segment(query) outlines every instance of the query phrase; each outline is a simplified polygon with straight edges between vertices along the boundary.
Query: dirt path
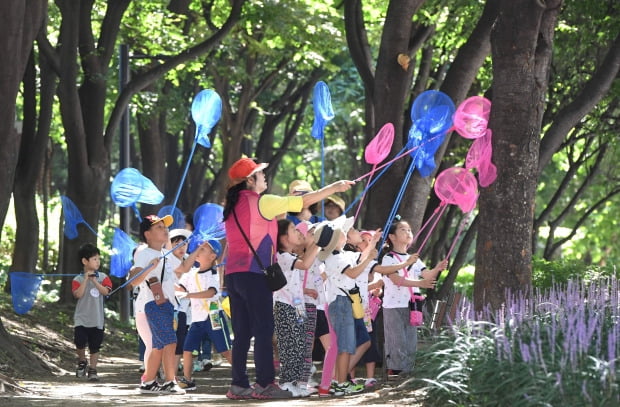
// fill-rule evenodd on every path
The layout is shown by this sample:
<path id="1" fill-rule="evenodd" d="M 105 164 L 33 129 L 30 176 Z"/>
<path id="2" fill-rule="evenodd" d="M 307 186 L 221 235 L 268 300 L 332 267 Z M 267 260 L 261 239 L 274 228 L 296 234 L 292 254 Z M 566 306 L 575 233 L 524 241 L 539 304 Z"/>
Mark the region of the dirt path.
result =
<path id="1" fill-rule="evenodd" d="M 215 366 L 210 372 L 197 372 L 194 377 L 198 389 L 179 396 L 159 395 L 141 395 L 137 390 L 140 374 L 138 370 L 139 364 L 134 360 L 118 357 L 104 357 L 98 367 L 100 381 L 95 383 L 76 378 L 73 372 L 67 372 L 63 375 L 50 377 L 37 381 L 21 381 L 17 382 L 28 392 L 17 394 L 0 393 L 0 406 L 23 407 L 27 406 L 64 407 L 81 407 L 86 403 L 98 406 L 178 405 L 188 406 L 221 405 L 240 405 L 251 406 L 258 405 L 281 406 L 335 406 L 358 405 L 374 406 L 397 405 L 415 405 L 412 393 L 402 398 L 403 394 L 397 395 L 397 382 L 389 382 L 390 386 L 380 384 L 376 391 L 368 391 L 354 396 L 322 398 L 315 396 L 303 399 L 293 399 L 278 401 L 258 401 L 254 400 L 240 401 L 228 400 L 225 396 L 230 380 L 230 365 Z"/>

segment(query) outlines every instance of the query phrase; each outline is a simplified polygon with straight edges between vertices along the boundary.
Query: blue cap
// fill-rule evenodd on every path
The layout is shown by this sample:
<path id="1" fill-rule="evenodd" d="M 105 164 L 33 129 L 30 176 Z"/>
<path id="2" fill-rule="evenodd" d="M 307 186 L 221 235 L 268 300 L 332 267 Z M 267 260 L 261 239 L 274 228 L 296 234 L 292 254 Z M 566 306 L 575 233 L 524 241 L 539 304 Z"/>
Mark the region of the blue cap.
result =
<path id="1" fill-rule="evenodd" d="M 216 255 L 216 257 L 220 257 L 222 253 L 222 246 L 218 240 L 213 239 L 209 239 L 207 242 L 212 249 L 213 251 Z"/>

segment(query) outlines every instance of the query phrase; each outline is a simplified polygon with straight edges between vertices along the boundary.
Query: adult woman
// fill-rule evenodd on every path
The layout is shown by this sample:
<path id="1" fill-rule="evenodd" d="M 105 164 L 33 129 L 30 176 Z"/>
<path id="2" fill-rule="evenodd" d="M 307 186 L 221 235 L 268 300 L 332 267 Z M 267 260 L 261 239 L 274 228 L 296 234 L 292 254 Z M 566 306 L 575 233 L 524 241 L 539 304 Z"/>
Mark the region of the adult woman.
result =
<path id="1" fill-rule="evenodd" d="M 228 190 L 224 213 L 227 240 L 229 247 L 227 261 L 225 281 L 230 300 L 234 336 L 232 356 L 232 383 L 226 397 L 233 399 L 245 399 L 249 398 L 268 399 L 293 397 L 290 392 L 282 390 L 275 383 L 275 370 L 273 364 L 272 338 L 274 330 L 272 293 L 266 281 L 260 265 L 246 241 L 246 236 L 264 266 L 273 264 L 277 245 L 277 223 L 276 216 L 291 212 L 299 212 L 303 208 L 321 200 L 334 193 L 349 190 L 354 181 L 339 181 L 319 190 L 299 196 L 260 195 L 268 188 L 263 170 L 268 166 L 267 162 L 258 164 L 250 158 L 241 158 L 232 165 L 228 172 L 231 183 Z M 250 387 L 246 366 L 251 337 L 254 337 L 254 359 L 256 370 L 256 386 Z"/>

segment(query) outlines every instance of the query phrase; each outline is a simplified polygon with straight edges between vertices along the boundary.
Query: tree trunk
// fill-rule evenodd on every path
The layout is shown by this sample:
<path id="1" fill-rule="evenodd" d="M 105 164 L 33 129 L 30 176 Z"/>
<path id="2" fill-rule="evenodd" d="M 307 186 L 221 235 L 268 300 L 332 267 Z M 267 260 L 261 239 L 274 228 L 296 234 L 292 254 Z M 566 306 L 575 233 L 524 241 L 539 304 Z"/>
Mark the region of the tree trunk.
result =
<path id="1" fill-rule="evenodd" d="M 11 270 L 17 270 L 33 272 L 37 269 L 38 256 L 32 253 L 39 253 L 39 219 L 36 208 L 36 193 L 45 159 L 49 141 L 49 132 L 52 116 L 52 108 L 56 87 L 56 75 L 47 67 L 45 56 L 40 54 L 40 79 L 36 74 L 33 54 L 24 78 L 24 122 L 22 139 L 14 187 L 14 202 L 17 227 L 13 259 Z M 39 108 L 37 109 L 37 92 L 39 96 Z M 40 89 L 36 87 L 40 81 Z"/>
<path id="2" fill-rule="evenodd" d="M 493 104 L 489 125 L 493 132 L 493 160 L 497 167 L 497 180 L 489 187 L 481 191 L 479 201 L 479 217 L 474 288 L 474 299 L 476 311 L 489 306 L 493 309 L 499 309 L 505 301 L 506 290 L 528 292 L 531 282 L 531 263 L 532 257 L 531 240 L 538 169 L 538 157 L 542 119 L 545 106 L 544 100 L 552 50 L 553 32 L 561 0 L 548 2 L 545 9 L 541 2 L 532 0 L 502 0 L 499 5 L 500 14 L 491 36 L 493 64 Z"/>
<path id="3" fill-rule="evenodd" d="M 394 142 L 391 150 L 390 157 L 394 157 L 402 148 L 406 141 L 406 131 L 404 127 L 404 118 L 403 107 L 410 91 L 414 63 L 410 63 L 406 71 L 397 61 L 399 54 L 412 55 L 410 47 L 413 29 L 412 24 L 414 14 L 424 2 L 419 0 L 392 0 L 388 5 L 382 38 L 376 65 L 376 72 L 373 84 L 365 83 L 365 87 L 372 90 L 372 94 L 366 96 L 373 98 L 372 111 L 366 111 L 367 122 L 375 124 L 374 128 L 368 129 L 367 139 L 370 140 L 378 130 L 386 123 L 392 123 L 395 129 Z M 368 195 L 366 202 L 366 216 L 363 222 L 365 228 L 372 229 L 383 227 L 394 201 L 385 197 L 396 197 L 402 183 L 397 181 L 402 179 L 408 165 L 408 159 L 402 159 L 395 162 L 376 184 Z M 356 60 L 356 65 L 361 64 Z"/>
<path id="4" fill-rule="evenodd" d="M 42 25 L 47 8 L 47 3 L 39 0 L 5 0 L 0 3 L 0 53 L 8 62 L 0 64 L 0 116 L 0 168 L 0 224 L 4 224 L 5 219 L 12 193 L 21 137 L 21 132 L 16 130 L 16 115 L 15 102 L 18 91 L 35 38 Z"/>

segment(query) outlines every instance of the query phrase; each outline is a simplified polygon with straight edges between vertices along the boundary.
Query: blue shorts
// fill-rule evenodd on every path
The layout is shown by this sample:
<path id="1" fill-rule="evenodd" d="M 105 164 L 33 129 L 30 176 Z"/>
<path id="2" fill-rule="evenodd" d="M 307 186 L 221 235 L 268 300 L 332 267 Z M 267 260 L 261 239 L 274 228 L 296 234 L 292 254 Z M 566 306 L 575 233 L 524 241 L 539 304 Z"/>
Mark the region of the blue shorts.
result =
<path id="1" fill-rule="evenodd" d="M 354 354 L 356 349 L 355 325 L 352 311 L 351 300 L 347 297 L 338 295 L 334 301 L 328 305 L 328 315 L 331 325 L 337 336 L 338 353 L 345 353 Z"/>
<path id="2" fill-rule="evenodd" d="M 356 346 L 359 346 L 369 341 L 370 341 L 370 336 L 364 322 L 363 318 L 359 319 L 355 319 L 354 322 L 355 330 Z"/>
<path id="3" fill-rule="evenodd" d="M 205 321 L 196 321 L 192 323 L 186 337 L 183 349 L 186 352 L 200 351 L 202 342 L 204 338 L 209 338 L 213 344 L 217 352 L 221 353 L 231 349 L 231 341 L 227 323 L 222 323 L 222 329 L 213 330 L 212 328 L 210 318 Z M 223 322 L 226 321 L 223 311 L 220 311 L 220 317 Z"/>
<path id="4" fill-rule="evenodd" d="M 154 300 L 145 304 L 145 312 L 152 336 L 152 349 L 162 349 L 167 345 L 172 344 L 176 344 L 176 333 L 174 329 L 174 308 L 170 301 L 167 301 L 161 305 L 157 305 Z"/>

